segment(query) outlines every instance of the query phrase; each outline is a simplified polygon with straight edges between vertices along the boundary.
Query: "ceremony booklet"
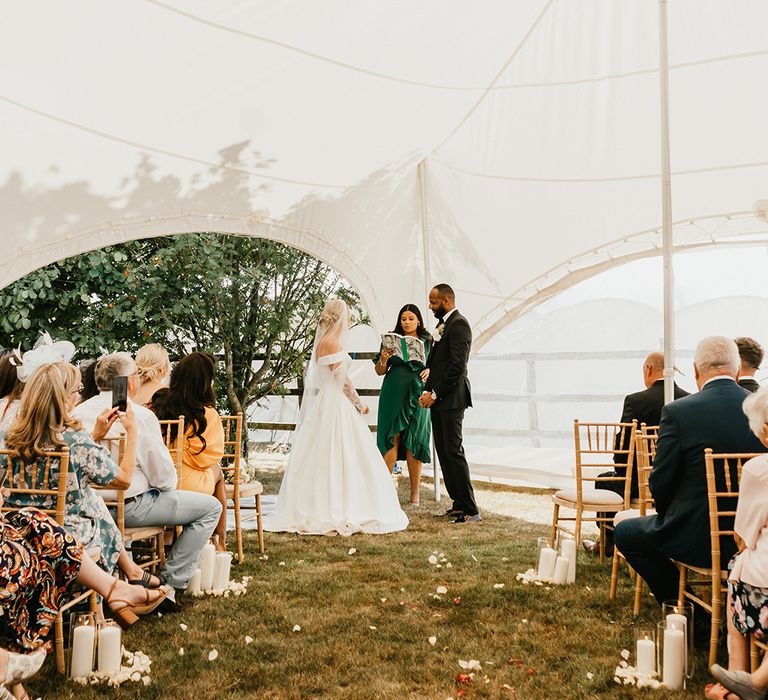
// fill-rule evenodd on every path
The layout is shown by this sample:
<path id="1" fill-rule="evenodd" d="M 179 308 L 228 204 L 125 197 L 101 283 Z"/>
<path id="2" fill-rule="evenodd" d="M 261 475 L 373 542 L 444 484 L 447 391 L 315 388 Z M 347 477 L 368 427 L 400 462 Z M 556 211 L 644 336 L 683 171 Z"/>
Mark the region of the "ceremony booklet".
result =
<path id="1" fill-rule="evenodd" d="M 426 365 L 426 359 L 424 343 L 421 339 L 413 336 L 404 336 L 393 332 L 381 335 L 383 350 L 392 350 L 394 354 L 407 362 L 412 361 L 420 362 L 421 364 Z"/>

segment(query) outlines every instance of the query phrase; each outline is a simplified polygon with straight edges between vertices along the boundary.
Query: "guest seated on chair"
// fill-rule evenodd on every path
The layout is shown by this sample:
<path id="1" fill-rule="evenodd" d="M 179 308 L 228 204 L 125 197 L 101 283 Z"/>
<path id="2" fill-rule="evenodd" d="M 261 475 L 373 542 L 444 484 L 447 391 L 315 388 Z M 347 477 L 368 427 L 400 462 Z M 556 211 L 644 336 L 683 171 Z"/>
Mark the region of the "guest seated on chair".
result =
<path id="1" fill-rule="evenodd" d="M 213 497 L 178 490 L 176 469 L 163 439 L 158 419 L 150 410 L 136 404 L 129 398 L 128 405 L 135 414 L 137 436 L 136 465 L 132 480 L 125 494 L 125 524 L 128 528 L 146 526 L 183 526 L 182 533 L 173 546 L 160 573 L 173 589 L 162 609 L 173 612 L 178 609 L 177 599 L 185 590 L 196 569 L 202 548 L 208 541 L 221 512 L 221 505 Z M 114 377 L 127 376 L 129 397 L 133 396 L 138 385 L 136 364 L 128 353 L 119 352 L 100 358 L 95 369 L 95 379 L 101 393 L 77 407 L 76 414 L 86 426 L 92 425 L 100 413 L 112 405 L 112 385 Z M 108 437 L 117 437 L 120 433 L 113 429 Z"/>
<path id="2" fill-rule="evenodd" d="M 16 412 L 24 385 L 18 378 L 17 368 L 21 363 L 21 358 L 16 351 L 11 351 L 0 359 L 0 430 L 7 428 Z"/>
<path id="3" fill-rule="evenodd" d="M 161 420 L 173 420 L 183 415 L 185 419 L 185 435 L 182 458 L 182 471 L 179 482 L 179 489 L 214 495 L 221 505 L 219 521 L 216 527 L 217 542 L 216 546 L 219 551 L 226 551 L 226 523 L 227 501 L 225 485 L 220 463 L 224 453 L 224 434 L 221 418 L 215 408 L 214 382 L 216 363 L 214 357 L 207 353 L 193 352 L 181 359 L 171 371 L 169 388 L 160 390 L 153 398 L 151 408 Z"/>
<path id="4" fill-rule="evenodd" d="M 162 346 L 156 343 L 152 343 L 144 346 L 138 350 L 135 358 L 140 384 L 132 399 L 137 404 L 148 407 L 155 392 L 167 385 L 166 381 L 171 369 L 168 353 Z"/>
<path id="5" fill-rule="evenodd" d="M 756 392 L 760 387 L 755 377 L 756 373 L 762 362 L 764 354 L 763 348 L 758 342 L 751 338 L 747 337 L 740 337 L 735 339 L 739 352 L 741 364 L 738 379 L 738 384 L 750 392 Z"/>
<path id="6" fill-rule="evenodd" d="M 643 367 L 643 381 L 647 389 L 625 396 L 620 423 L 630 423 L 636 418 L 638 430 L 643 422 L 648 426 L 658 426 L 664 404 L 664 354 L 659 352 L 652 352 L 646 357 Z M 600 474 L 601 477 L 622 476 L 626 473 L 626 454 L 614 454 L 614 461 L 616 465 L 614 470 Z M 624 497 L 624 483 L 617 481 L 597 481 L 595 488 L 613 491 Z M 629 430 L 616 434 L 614 450 L 627 450 L 630 438 Z M 612 555 L 613 545 L 613 531 L 606 528 L 606 537 L 605 550 L 608 555 Z M 585 540 L 583 544 L 585 549 L 592 554 L 599 554 L 599 543 Z M 631 488 L 631 498 L 638 498 L 638 490 L 636 470 L 633 470 Z M 675 384 L 674 389 L 675 400 L 689 394 Z M 608 513 L 598 513 L 603 517 L 609 517 Z M 624 444 L 621 444 L 622 433 L 624 437 Z"/>
<path id="7" fill-rule="evenodd" d="M 768 454 L 749 460 L 742 469 L 734 529 L 738 538 L 740 551 L 731 561 L 729 566 L 727 619 L 728 635 L 728 671 L 715 664 L 711 671 L 724 687 L 742 698 L 765 698 L 768 694 L 768 654 L 756 673 L 748 673 L 748 634 L 763 642 L 768 642 Z M 768 389 L 762 389 L 747 398 L 743 407 L 753 433 L 768 447 Z M 710 697 L 728 697 L 716 686 L 708 691 Z"/>
<path id="8" fill-rule="evenodd" d="M 665 406 L 662 412 L 657 450 L 649 482 L 657 514 L 628 520 L 617 524 L 614 541 L 629 563 L 642 577 L 659 603 L 677 598 L 679 575 L 673 560 L 700 567 L 712 566 L 708 500 L 704 454 L 705 448 L 712 448 L 715 453 L 737 453 L 764 452 L 767 448 L 751 433 L 742 405 L 749 392 L 735 384 L 739 368 L 739 357 L 735 343 L 727 338 L 715 335 L 700 342 L 695 352 L 694 367 L 699 393 L 684 397 Z M 736 548 L 723 546 L 721 562 L 713 564 L 725 569 Z"/>

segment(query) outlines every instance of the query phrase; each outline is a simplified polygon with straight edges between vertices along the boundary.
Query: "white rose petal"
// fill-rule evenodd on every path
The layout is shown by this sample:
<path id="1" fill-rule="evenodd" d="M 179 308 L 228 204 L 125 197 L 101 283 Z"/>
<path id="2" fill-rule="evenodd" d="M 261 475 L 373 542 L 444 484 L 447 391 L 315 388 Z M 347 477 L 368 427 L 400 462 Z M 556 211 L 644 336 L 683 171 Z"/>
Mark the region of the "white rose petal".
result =
<path id="1" fill-rule="evenodd" d="M 185 624 L 183 623 L 179 623 L 181 624 L 179 625 L 182 631 L 186 631 L 188 628 L 189 627 Z"/>
<path id="2" fill-rule="evenodd" d="M 497 583 L 493 585 L 494 590 L 495 589 L 501 589 L 505 587 L 505 584 L 503 583 Z"/>
<path id="3" fill-rule="evenodd" d="M 446 568 L 452 568 L 452 564 L 453 563 L 449 562 L 445 564 Z"/>
<path id="4" fill-rule="evenodd" d="M 253 638 L 251 636 L 247 635 L 246 635 L 244 639 L 246 644 L 249 644 L 253 642 Z"/>
<path id="5" fill-rule="evenodd" d="M 630 655 L 630 651 L 627 649 L 622 649 L 620 653 L 621 657 L 625 660 L 627 660 L 628 659 Z"/>
<path id="6" fill-rule="evenodd" d="M 293 632 L 297 632 L 301 631 L 302 627 L 297 624 L 293 626 L 292 630 Z"/>
<path id="7" fill-rule="evenodd" d="M 448 590 L 448 588 L 444 586 L 438 586 L 435 591 L 439 594 L 447 594 Z"/>
<path id="8" fill-rule="evenodd" d="M 349 555 L 353 555 L 357 552 L 356 548 L 350 548 L 347 553 Z"/>
<path id="9" fill-rule="evenodd" d="M 151 678 L 148 676 L 144 676 L 146 677 L 143 677 L 142 681 L 145 687 L 147 687 L 149 686 L 151 682 Z"/>
<path id="10" fill-rule="evenodd" d="M 382 603 L 384 603 L 388 600 L 386 599 L 388 598 L 384 597 L 380 599 Z"/>
<path id="11" fill-rule="evenodd" d="M 181 656 L 183 656 L 185 652 L 183 647 L 180 647 L 178 651 L 178 655 Z"/>
<path id="12" fill-rule="evenodd" d="M 502 557 L 501 561 L 505 562 L 510 560 L 506 557 Z"/>
<path id="13" fill-rule="evenodd" d="M 375 626 L 369 625 L 369 629 L 371 630 L 375 630 L 378 628 Z"/>
<path id="14" fill-rule="evenodd" d="M 472 554 L 470 555 L 472 559 L 476 562 L 478 562 L 477 558 Z"/>
<path id="15" fill-rule="evenodd" d="M 141 674 L 137 672 L 135 672 L 131 675 L 130 679 L 135 682 L 137 682 L 141 680 Z"/>
<path id="16" fill-rule="evenodd" d="M 430 564 L 434 565 L 438 563 L 438 558 L 433 554 L 429 556 L 427 560 Z"/>
<path id="17" fill-rule="evenodd" d="M 218 650 L 214 649 L 209 652 L 208 657 L 208 661 L 212 661 L 219 657 L 217 656 L 219 655 Z"/>
<path id="18" fill-rule="evenodd" d="M 428 639 L 428 641 L 431 646 L 435 646 L 437 641 L 437 637 L 435 636 L 430 636 Z"/>
<path id="19" fill-rule="evenodd" d="M 591 680 L 594 678 L 594 674 L 591 672 L 587 672 L 586 674 L 586 678 L 589 680 Z"/>
<path id="20" fill-rule="evenodd" d="M 521 619 L 521 623 L 524 624 L 528 624 L 528 619 Z"/>
<path id="21" fill-rule="evenodd" d="M 284 566 L 286 565 L 285 561 L 280 561 L 278 565 L 280 566 Z"/>

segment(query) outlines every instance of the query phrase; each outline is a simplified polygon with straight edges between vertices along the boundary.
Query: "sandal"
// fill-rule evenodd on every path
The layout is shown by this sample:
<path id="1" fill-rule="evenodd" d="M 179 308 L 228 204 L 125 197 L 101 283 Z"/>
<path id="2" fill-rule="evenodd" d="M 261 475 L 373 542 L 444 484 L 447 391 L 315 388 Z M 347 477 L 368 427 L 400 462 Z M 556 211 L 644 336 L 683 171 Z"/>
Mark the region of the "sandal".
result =
<path id="1" fill-rule="evenodd" d="M 727 700 L 731 693 L 731 691 L 719 683 L 709 683 L 705 686 L 704 693 L 705 698 L 712 700 Z"/>
<path id="2" fill-rule="evenodd" d="M 163 585 L 163 581 L 161 577 L 152 575 L 148 571 L 143 570 L 141 579 L 128 580 L 129 585 L 133 585 L 142 586 L 148 589 L 156 589 Z M 156 578 L 158 582 L 157 585 L 152 585 L 152 578 Z"/>
<path id="3" fill-rule="evenodd" d="M 115 579 L 108 593 L 105 597 L 105 600 L 112 611 L 114 618 L 123 630 L 126 630 L 136 623 L 139 616 L 146 615 L 152 612 L 160 605 L 167 595 L 167 591 L 160 589 L 145 589 L 145 602 L 139 605 L 133 604 L 125 600 L 111 598 L 116 586 L 119 581 Z M 152 598 L 150 595 L 151 591 L 159 593 L 158 597 Z M 123 603 L 124 605 L 116 609 L 112 605 L 116 603 Z"/>

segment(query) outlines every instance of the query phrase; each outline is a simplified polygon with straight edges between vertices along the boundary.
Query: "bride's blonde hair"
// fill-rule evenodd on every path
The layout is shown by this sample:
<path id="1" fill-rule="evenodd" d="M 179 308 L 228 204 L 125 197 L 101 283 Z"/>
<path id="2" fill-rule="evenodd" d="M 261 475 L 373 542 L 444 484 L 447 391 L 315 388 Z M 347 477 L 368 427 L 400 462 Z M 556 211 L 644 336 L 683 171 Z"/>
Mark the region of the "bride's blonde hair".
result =
<path id="1" fill-rule="evenodd" d="M 135 358 L 136 367 L 142 384 L 158 379 L 160 375 L 167 375 L 170 370 L 170 364 L 168 354 L 162 345 L 155 343 L 151 343 L 140 348 Z"/>
<path id="2" fill-rule="evenodd" d="M 332 298 L 327 301 L 320 315 L 318 327 L 321 334 L 327 333 L 337 325 L 342 333 L 347 328 L 349 319 L 349 311 L 347 305 L 342 299 Z"/>
<path id="3" fill-rule="evenodd" d="M 60 435 L 67 429 L 81 430 L 82 424 L 68 413 L 67 402 L 70 395 L 78 389 L 81 379 L 80 371 L 71 364 L 61 361 L 42 366 L 34 372 L 26 383 L 20 402 L 18 411 L 5 437 L 5 447 L 11 451 L 12 456 L 21 458 L 25 463 L 31 463 L 43 456 L 45 450 L 61 448 L 67 444 Z"/>

